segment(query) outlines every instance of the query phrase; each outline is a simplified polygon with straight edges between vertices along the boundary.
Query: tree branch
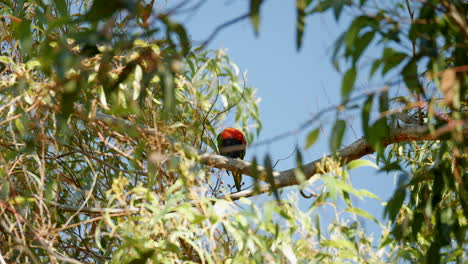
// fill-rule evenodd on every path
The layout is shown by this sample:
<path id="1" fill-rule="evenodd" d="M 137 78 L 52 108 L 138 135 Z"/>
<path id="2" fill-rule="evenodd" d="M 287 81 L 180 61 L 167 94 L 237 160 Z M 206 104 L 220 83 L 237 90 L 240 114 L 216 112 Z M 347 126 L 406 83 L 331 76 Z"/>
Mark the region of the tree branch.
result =
<path id="1" fill-rule="evenodd" d="M 453 127 L 453 125 L 447 125 L 431 133 L 427 125 L 408 124 L 398 128 L 392 128 L 390 132 L 390 136 L 383 141 L 384 146 L 402 142 L 421 141 L 431 141 L 439 139 L 442 134 L 437 131 L 442 131 L 446 133 L 453 130 L 448 127 Z M 374 152 L 370 144 L 363 138 L 362 138 L 347 146 L 338 151 L 336 158 L 340 159 L 342 167 L 352 161 Z M 277 189 L 300 184 L 297 179 L 295 173 L 295 168 L 294 168 L 274 173 Z M 236 200 L 242 197 L 249 197 L 272 191 L 272 188 L 267 184 L 263 185 L 256 191 L 252 189 L 226 195 L 218 198 L 229 198 L 232 200 Z M 307 180 L 317 174 L 317 166 L 324 159 L 321 158 L 304 165 L 304 173 Z M 462 132 L 465 137 L 468 136 L 468 122 L 462 122 Z M 250 170 L 245 171 L 236 171 L 248 175 L 249 175 Z M 217 164 L 211 164 L 211 166 L 218 167 Z M 259 179 L 264 181 L 264 178 L 259 177 Z M 331 154 L 325 157 L 333 157 Z M 242 168 L 246 166 L 246 164 L 242 164 Z"/>
<path id="2" fill-rule="evenodd" d="M 64 211 L 72 212 L 76 212 L 90 214 L 102 214 L 106 213 L 113 214 L 123 213 L 127 213 L 131 214 L 140 212 L 142 210 L 139 208 L 134 207 L 122 208 L 108 208 L 86 207 L 78 207 L 65 205 L 57 203 L 52 201 L 46 200 L 44 200 L 44 202 L 52 206 L 59 208 Z"/>
<path id="3" fill-rule="evenodd" d="M 179 144 L 185 151 L 188 157 L 196 159 L 202 164 L 217 168 L 239 173 L 250 176 L 254 176 L 260 181 L 267 182 L 267 175 L 265 167 L 257 165 L 257 175 L 253 175 L 252 163 L 244 160 L 234 159 L 210 153 L 204 152 L 190 145 L 171 140 L 175 145 Z M 386 146 L 400 142 L 421 141 L 430 141 L 439 139 L 444 134 L 452 131 L 455 127 L 454 121 L 434 131 L 430 131 L 429 125 L 407 124 L 400 127 L 390 128 L 390 136 L 383 141 L 383 145 Z M 343 148 L 338 151 L 336 156 L 330 155 L 325 157 L 334 157 L 339 159 L 342 166 L 352 161 L 374 152 L 370 144 L 363 137 L 348 146 Z M 282 171 L 274 171 L 273 175 L 276 187 L 281 188 L 300 184 L 297 179 L 295 173 L 295 168 Z M 217 198 L 229 198 L 232 200 L 236 200 L 242 197 L 249 197 L 272 191 L 272 189 L 268 184 L 264 184 L 257 190 L 251 189 L 225 195 Z M 95 118 L 112 126 L 117 126 L 125 128 L 132 128 L 136 126 L 132 122 L 101 113 L 96 113 Z M 307 181 L 317 173 L 317 166 L 323 158 L 313 161 L 303 166 L 305 176 Z M 81 105 L 75 104 L 75 114 L 81 118 L 87 119 L 85 111 Z M 456 124 L 461 126 L 463 135 L 468 136 L 468 121 L 461 121 Z M 155 130 L 140 125 L 139 127 L 143 133 L 154 133 Z"/>

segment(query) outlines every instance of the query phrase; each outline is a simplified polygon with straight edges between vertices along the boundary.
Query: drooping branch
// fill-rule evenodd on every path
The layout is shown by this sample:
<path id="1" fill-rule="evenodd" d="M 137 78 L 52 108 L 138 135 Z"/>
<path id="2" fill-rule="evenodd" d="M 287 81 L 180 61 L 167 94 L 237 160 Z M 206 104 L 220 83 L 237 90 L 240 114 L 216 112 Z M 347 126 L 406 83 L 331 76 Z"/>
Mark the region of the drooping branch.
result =
<path id="1" fill-rule="evenodd" d="M 204 152 L 187 144 L 174 142 L 180 144 L 190 158 L 197 159 L 200 163 L 212 167 L 240 173 L 250 176 L 255 176 L 259 181 L 268 182 L 267 175 L 265 167 L 258 165 L 256 170 L 258 174 L 254 175 L 252 168 L 252 163 L 244 160 L 234 159 L 210 153 Z M 439 139 L 441 135 L 451 132 L 457 125 L 461 125 L 463 135 L 468 137 L 468 122 L 459 122 L 451 121 L 445 126 L 431 132 L 429 126 L 425 125 L 411 124 L 407 124 L 400 127 L 391 128 L 389 134 L 390 136 L 383 141 L 383 145 L 386 146 L 400 142 L 423 141 L 431 141 Z M 340 149 L 334 157 L 340 160 L 342 166 L 352 161 L 363 157 L 374 152 L 372 147 L 363 137 L 348 146 Z M 276 187 L 281 188 L 300 184 L 297 179 L 295 173 L 295 168 L 282 171 L 274 171 L 273 175 Z M 113 117 L 109 115 L 97 112 L 94 118 L 111 126 L 116 126 L 126 128 L 134 128 L 136 125 L 129 121 Z M 242 197 L 249 197 L 272 191 L 272 188 L 267 184 L 265 184 L 256 190 L 250 189 L 220 197 L 223 198 L 228 197 L 234 201 Z M 312 161 L 304 165 L 303 168 L 306 179 L 309 179 L 317 173 L 317 166 L 323 158 Z M 83 119 L 88 119 L 82 106 L 75 104 L 75 114 Z M 139 125 L 140 132 L 148 134 L 154 133 L 154 129 Z M 333 157 L 331 155 L 326 157 Z"/>

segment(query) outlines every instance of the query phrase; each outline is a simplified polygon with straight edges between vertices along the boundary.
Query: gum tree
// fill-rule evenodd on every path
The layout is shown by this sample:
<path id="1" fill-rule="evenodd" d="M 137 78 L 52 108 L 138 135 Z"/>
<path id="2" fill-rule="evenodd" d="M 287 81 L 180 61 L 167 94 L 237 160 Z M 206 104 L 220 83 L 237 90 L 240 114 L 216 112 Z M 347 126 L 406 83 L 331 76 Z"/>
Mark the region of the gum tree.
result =
<path id="1" fill-rule="evenodd" d="M 245 82 L 245 77 L 223 50 L 211 51 L 195 46 L 184 27 L 173 18 L 179 14 L 196 10 L 202 2 L 183 1 L 161 9 L 155 7 L 155 1 L 130 0 L 106 1 L 4 1 L 0 3 L 1 34 L 0 65 L 0 242 L 0 261 L 12 262 L 129 263 L 251 263 L 343 262 L 386 263 L 406 259 L 413 262 L 460 262 L 465 258 L 467 206 L 466 159 L 466 76 L 467 48 L 466 3 L 459 1 L 393 2 L 384 9 L 368 1 L 297 1 L 297 48 L 301 46 L 307 16 L 333 11 L 338 21 L 342 12 L 351 11 L 358 14 L 337 42 L 333 59 L 338 70 L 343 71 L 342 104 L 323 110 L 336 113 L 336 121 L 331 132 L 330 156 L 311 162 L 302 160 L 301 153 L 297 152 L 297 167 L 284 171 L 274 171 L 268 155 L 262 162 L 235 160 L 216 155 L 216 133 L 228 120 L 244 130 L 251 144 L 261 127 L 254 89 Z M 360 166 L 376 164 L 358 158 L 377 151 L 377 162 L 382 171 L 398 171 L 401 176 L 395 194 L 386 207 L 387 222 L 379 223 L 372 215 L 353 205 L 352 198 L 379 199 L 369 191 L 354 189 L 350 183 L 348 171 Z M 366 48 L 374 45 L 381 48 L 382 56 L 372 60 L 369 78 L 379 71 L 389 80 L 381 89 L 364 94 L 356 94 L 354 84 Z M 346 126 L 341 113 L 354 111 L 354 103 L 359 103 L 364 137 L 346 148 L 340 145 Z M 225 182 L 220 169 L 241 172 L 254 178 L 254 187 L 235 193 Z M 305 211 L 299 209 L 297 194 L 310 185 L 326 185 Z M 217 28 L 221 29 L 242 19 L 250 19 L 257 31 L 263 1 L 251 0 L 249 12 Z M 381 224 L 383 237 L 369 238 L 360 223 L 360 216 Z M 305 144 L 308 148 L 320 136 L 312 119 L 300 127 L 311 130 Z M 330 207 L 337 213 L 330 223 L 321 223 L 317 208 Z M 259 205 L 245 198 L 268 192 L 277 198 Z M 279 195 L 287 186 L 296 186 L 286 195 Z M 400 84 L 406 87 L 400 93 L 394 87 Z M 346 206 L 338 206 L 340 198 Z"/>

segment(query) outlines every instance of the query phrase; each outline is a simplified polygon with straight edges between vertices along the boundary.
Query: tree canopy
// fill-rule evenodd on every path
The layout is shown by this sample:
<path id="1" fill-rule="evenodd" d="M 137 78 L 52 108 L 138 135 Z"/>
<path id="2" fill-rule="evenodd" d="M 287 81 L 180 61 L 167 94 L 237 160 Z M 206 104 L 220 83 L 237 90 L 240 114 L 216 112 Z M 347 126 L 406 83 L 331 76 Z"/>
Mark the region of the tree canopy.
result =
<path id="1" fill-rule="evenodd" d="M 209 50 L 205 47 L 223 28 L 249 18 L 256 33 L 260 33 L 261 10 L 269 1 L 251 0 L 248 12 L 223 23 L 202 43 L 193 42 L 184 24 L 177 21 L 178 14 L 196 11 L 205 1 L 167 2 L 164 8 L 155 8 L 155 0 L 0 0 L 0 222 L 0 263 L 316 263 L 399 263 L 461 263 L 467 259 L 468 179 L 467 141 L 468 129 L 468 4 L 461 0 L 392 1 L 382 5 L 374 1 L 296 0 L 296 48 L 301 51 L 304 33 L 308 31 L 307 17 L 332 12 L 339 23 L 344 11 L 353 15 L 353 19 L 336 41 L 331 59 L 337 70 L 342 73 L 341 104 L 327 108 L 298 126 L 309 133 L 305 143 L 296 152 L 297 167 L 277 172 L 269 155 L 248 162 L 217 155 L 216 134 L 228 123 L 244 131 L 248 144 L 253 144 L 262 127 L 255 89 L 246 82 L 245 76 L 224 50 Z M 353 204 L 353 199 L 379 199 L 372 191 L 353 188 L 348 171 L 361 166 L 370 166 L 399 175 L 396 191 L 386 204 L 384 222 Z M 314 119 L 326 112 L 337 113 L 330 135 L 330 155 L 312 161 L 303 160 L 302 150 L 313 145 L 321 135 Z M 347 147 L 341 144 L 347 126 L 342 114 L 352 112 L 361 116 L 363 137 Z M 235 193 L 222 170 L 242 173 L 255 179 L 252 187 Z M 382 88 L 362 93 L 355 88 L 356 76 L 365 73 L 370 80 L 378 74 L 386 81 Z M 362 224 L 362 218 L 376 222 L 383 232 L 377 237 L 368 236 Z M 382 55 L 363 64 L 363 58 L 369 48 L 378 48 Z M 269 192 L 274 197 L 260 205 L 247 198 Z M 319 208 L 331 208 L 335 215 L 330 221 L 322 219 Z M 309 185 L 322 185 L 321 192 L 307 196 L 303 190 Z M 298 206 L 298 195 L 311 198 L 310 206 L 305 210 Z M 378 155 L 375 163 L 361 158 L 374 152 Z"/>

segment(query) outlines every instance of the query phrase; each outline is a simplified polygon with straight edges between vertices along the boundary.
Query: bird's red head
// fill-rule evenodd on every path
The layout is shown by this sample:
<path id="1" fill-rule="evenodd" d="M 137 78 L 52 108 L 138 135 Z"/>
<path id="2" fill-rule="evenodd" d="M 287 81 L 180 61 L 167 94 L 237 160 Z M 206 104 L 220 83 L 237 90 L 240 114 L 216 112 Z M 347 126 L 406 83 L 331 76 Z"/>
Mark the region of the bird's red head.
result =
<path id="1" fill-rule="evenodd" d="M 242 142 L 242 144 L 244 144 L 246 143 L 244 135 L 240 130 L 230 127 L 229 127 L 225 129 L 220 133 L 222 139 L 224 140 L 229 138 L 233 138 Z"/>

